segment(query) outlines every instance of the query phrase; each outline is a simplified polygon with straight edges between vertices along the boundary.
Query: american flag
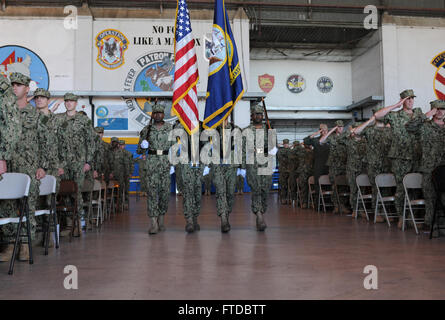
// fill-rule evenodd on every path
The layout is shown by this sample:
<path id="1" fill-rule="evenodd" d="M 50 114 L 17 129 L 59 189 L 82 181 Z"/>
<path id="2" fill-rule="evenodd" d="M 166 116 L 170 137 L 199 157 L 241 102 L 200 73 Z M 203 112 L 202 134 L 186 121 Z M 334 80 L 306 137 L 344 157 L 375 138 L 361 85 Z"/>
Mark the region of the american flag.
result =
<path id="1" fill-rule="evenodd" d="M 185 0 L 178 0 L 177 4 L 175 28 L 175 68 L 173 90 L 173 99 L 172 110 L 178 117 L 189 134 L 194 132 L 199 128 L 198 100 L 196 84 L 199 78 L 196 51 L 190 21 L 189 11 Z"/>

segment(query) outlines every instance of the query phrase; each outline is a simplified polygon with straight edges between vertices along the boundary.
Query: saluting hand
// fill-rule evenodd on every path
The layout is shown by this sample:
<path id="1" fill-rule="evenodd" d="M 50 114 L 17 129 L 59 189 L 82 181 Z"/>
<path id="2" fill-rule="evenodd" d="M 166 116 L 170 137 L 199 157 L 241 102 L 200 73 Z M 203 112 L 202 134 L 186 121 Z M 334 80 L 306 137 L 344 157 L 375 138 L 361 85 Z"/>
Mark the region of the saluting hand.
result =
<path id="1" fill-rule="evenodd" d="M 40 168 L 38 170 L 37 168 L 36 175 L 36 179 L 39 180 L 43 179 L 45 177 L 46 173 L 44 170 L 45 169 Z"/>
<path id="2" fill-rule="evenodd" d="M 0 175 L 1 175 L 7 172 L 7 169 L 6 160 L 0 160 Z"/>

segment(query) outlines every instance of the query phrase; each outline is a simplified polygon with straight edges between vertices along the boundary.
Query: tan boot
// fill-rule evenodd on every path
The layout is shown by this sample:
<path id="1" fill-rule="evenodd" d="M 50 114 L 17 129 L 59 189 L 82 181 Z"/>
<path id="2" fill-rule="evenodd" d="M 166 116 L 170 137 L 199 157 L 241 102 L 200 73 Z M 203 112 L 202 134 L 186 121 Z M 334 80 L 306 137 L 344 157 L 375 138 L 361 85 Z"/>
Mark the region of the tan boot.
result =
<path id="1" fill-rule="evenodd" d="M 384 217 L 380 215 L 376 217 L 376 223 L 381 223 L 385 222 L 384 218 L 382 218 Z"/>
<path id="2" fill-rule="evenodd" d="M 400 229 L 401 231 L 403 224 L 403 219 L 404 218 L 400 217 L 398 223 L 398 229 Z"/>
<path id="3" fill-rule="evenodd" d="M 28 261 L 29 259 L 29 249 L 28 244 L 21 244 L 20 247 L 19 255 L 18 260 L 21 261 Z"/>
<path id="4" fill-rule="evenodd" d="M 221 217 L 221 231 L 222 233 L 226 233 L 230 231 L 231 227 L 229 223 L 228 216 L 227 214 L 222 214 Z"/>
<path id="5" fill-rule="evenodd" d="M 158 218 L 156 217 L 151 217 L 151 225 L 148 231 L 149 234 L 157 234 L 159 230 L 158 222 Z"/>
<path id="6" fill-rule="evenodd" d="M 194 231 L 194 229 L 193 218 L 189 218 L 186 220 L 186 224 L 185 231 L 188 233 L 193 233 Z"/>
<path id="7" fill-rule="evenodd" d="M 0 262 L 9 262 L 11 259 L 13 253 L 14 245 L 12 244 L 8 244 L 5 250 L 3 250 L 0 254 Z"/>
<path id="8" fill-rule="evenodd" d="M 164 215 L 160 215 L 158 218 L 158 225 L 159 231 L 165 231 L 166 229 L 164 225 Z"/>
<path id="9" fill-rule="evenodd" d="M 255 215 L 257 216 L 256 221 L 257 231 L 264 231 L 266 228 L 267 227 L 264 220 L 263 213 L 259 212 Z"/>

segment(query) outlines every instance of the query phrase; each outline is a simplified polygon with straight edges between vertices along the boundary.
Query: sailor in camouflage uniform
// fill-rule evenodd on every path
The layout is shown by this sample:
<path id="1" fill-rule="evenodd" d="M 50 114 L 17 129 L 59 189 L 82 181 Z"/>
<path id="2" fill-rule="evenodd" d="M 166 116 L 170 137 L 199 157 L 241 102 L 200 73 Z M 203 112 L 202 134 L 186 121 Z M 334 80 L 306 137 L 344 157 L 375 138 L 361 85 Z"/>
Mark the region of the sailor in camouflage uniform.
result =
<path id="1" fill-rule="evenodd" d="M 169 150 L 173 143 L 172 141 L 169 141 L 169 134 L 172 129 L 172 125 L 164 120 L 164 106 L 159 104 L 155 104 L 152 109 L 152 115 L 154 123 L 148 125 L 141 130 L 137 151 L 138 154 L 147 154 L 147 159 L 145 163 L 147 182 L 147 212 L 151 221 L 151 225 L 148 231 L 149 234 L 155 234 L 159 231 L 165 230 L 164 223 L 164 216 L 167 211 L 170 192 L 170 173 Z"/>
<path id="2" fill-rule="evenodd" d="M 254 137 L 253 147 L 254 149 L 253 155 L 249 155 L 247 148 L 250 148 L 248 141 L 244 137 L 243 142 L 243 168 L 246 168 L 246 176 L 247 182 L 252 191 L 251 200 L 252 198 L 251 207 L 252 211 L 256 216 L 256 226 L 258 231 L 264 231 L 267 226 L 264 219 L 264 215 L 267 210 L 267 203 L 268 195 L 272 182 L 272 178 L 273 170 L 265 170 L 268 165 L 271 156 L 275 158 L 277 150 L 276 146 L 269 151 L 268 136 L 269 135 L 267 126 L 263 122 L 263 107 L 257 104 L 252 107 L 252 122 L 245 130 L 249 130 L 253 133 Z M 262 129 L 264 133 L 264 141 L 257 141 L 256 134 L 256 129 Z M 266 164 L 259 164 L 258 157 L 263 157 L 267 159 Z M 253 156 L 253 160 L 247 158 Z"/>
<path id="3" fill-rule="evenodd" d="M 86 173 L 91 170 L 92 166 L 95 149 L 95 145 L 91 120 L 86 116 L 76 111 L 79 96 L 72 93 L 66 93 L 64 97 L 66 112 L 57 114 L 58 120 L 61 130 L 63 139 L 59 145 L 59 150 L 63 163 L 63 167 L 65 172 L 61 179 L 75 181 L 78 187 L 77 198 L 77 203 L 80 216 L 82 219 L 84 214 L 83 205 L 83 200 L 81 191 L 83 187 Z M 80 230 L 74 230 L 74 234 L 80 237 Z"/>
<path id="4" fill-rule="evenodd" d="M 230 132 L 234 129 L 226 117 L 224 121 L 224 131 L 220 125 L 216 130 L 218 131 L 220 138 L 220 148 L 219 153 L 220 159 L 220 163 L 212 163 L 210 166 L 210 171 L 212 171 L 212 182 L 215 187 L 216 193 L 216 200 L 217 214 L 221 221 L 221 232 L 225 233 L 230 231 L 231 228 L 229 218 L 232 211 L 235 199 L 235 195 L 237 171 L 239 165 L 235 161 L 235 142 L 234 137 L 230 136 L 230 141 L 226 141 L 223 138 L 223 131 Z M 230 163 L 224 163 L 224 157 L 229 155 L 223 155 L 224 143 L 229 145 L 225 148 L 226 152 L 230 152 Z M 212 152 L 217 150 L 213 147 Z M 216 142 L 213 146 L 217 146 Z"/>
<path id="5" fill-rule="evenodd" d="M 20 140 L 22 128 L 19 111 L 16 105 L 16 101 L 17 99 L 13 91 L 10 83 L 8 79 L 0 76 L 0 182 L 2 179 L 2 173 L 12 171 L 7 169 L 12 167 L 10 162 L 13 157 L 13 154 Z M 9 242 L 8 246 L 0 253 L 0 262 L 5 262 L 9 261 L 12 255 L 13 247 L 12 240 L 13 242 L 14 228 L 8 228 L 6 224 L 5 226 L 0 226 L 0 240 L 3 242 Z M 6 210 L 10 210 L 13 204 L 8 201 L 0 201 L 0 218 L 7 218 L 12 213 Z"/>
<path id="6" fill-rule="evenodd" d="M 391 160 L 388 156 L 391 147 L 392 139 L 392 132 L 390 126 L 385 124 L 381 121 L 376 120 L 375 115 L 367 121 L 353 130 L 356 135 L 362 135 L 366 140 L 366 157 L 368 170 L 367 171 L 368 177 L 372 187 L 373 198 L 372 205 L 374 211 L 377 197 L 377 188 L 375 183 L 375 179 L 377 175 L 391 172 Z M 376 222 L 384 222 L 384 217 L 380 215 L 376 217 Z M 374 114 L 382 108 L 374 108 L 373 111 Z M 384 193 L 383 196 L 387 196 Z"/>
<path id="7" fill-rule="evenodd" d="M 415 148 L 414 137 L 406 129 L 405 124 L 412 119 L 421 118 L 425 117 L 420 108 L 413 108 L 415 95 L 413 90 L 409 89 L 404 91 L 400 94 L 401 100 L 396 104 L 392 106 L 386 107 L 378 111 L 375 115 L 376 119 L 382 121 L 386 124 L 390 124 L 391 126 L 393 137 L 389 156 L 392 160 L 392 172 L 397 182 L 395 206 L 399 217 L 398 227 L 401 229 L 403 221 L 402 221 L 404 198 L 403 178 L 407 173 L 414 172 L 415 161 Z M 398 108 L 403 105 L 401 110 L 394 112 L 391 111 Z"/>
<path id="8" fill-rule="evenodd" d="M 329 178 L 332 185 L 334 185 L 336 176 L 346 175 L 347 154 L 348 154 L 347 146 L 348 136 L 349 136 L 348 132 L 344 130 L 344 124 L 342 120 L 338 120 L 335 127 L 329 131 L 327 137 L 320 139 L 321 143 L 327 140 L 329 141 L 330 148 L 329 155 L 327 162 L 327 166 L 329 167 Z M 339 203 L 337 196 L 339 195 L 333 194 L 332 201 L 334 205 L 334 213 L 344 212 L 349 213 L 352 211 L 343 203 Z M 341 190 L 341 186 L 336 187 L 340 193 L 347 190 Z M 340 197 L 340 201 L 342 200 Z"/>
<path id="9" fill-rule="evenodd" d="M 280 196 L 280 200 L 281 204 L 288 204 L 289 187 L 288 183 L 290 174 L 290 166 L 289 159 L 291 151 L 289 144 L 289 140 L 284 138 L 283 143 L 283 147 L 278 148 L 277 158 L 279 170 L 279 176 Z"/>
<path id="10" fill-rule="evenodd" d="M 348 181 L 350 189 L 350 206 L 355 210 L 358 195 L 358 191 L 356 181 L 356 177 L 362 174 L 367 172 L 366 153 L 366 140 L 362 136 L 356 135 L 353 130 L 347 140 L 347 157 L 346 174 Z M 357 122 L 352 125 L 353 129 L 357 128 L 361 123 Z M 352 216 L 354 217 L 358 213 L 354 211 Z"/>
<path id="11" fill-rule="evenodd" d="M 177 164 L 174 168 L 179 168 L 179 172 L 175 169 L 176 174 L 181 176 L 181 180 L 183 185 L 183 210 L 186 223 L 185 229 L 187 233 L 192 233 L 200 230 L 200 226 L 198 222 L 201 206 L 202 187 L 203 177 L 203 173 L 205 166 L 203 163 L 198 163 L 200 151 L 203 143 L 199 141 L 199 136 L 198 132 L 194 133 L 193 140 L 189 134 L 185 132 L 184 126 L 180 123 L 174 127 L 176 129 L 183 129 L 183 141 L 179 139 L 181 148 L 178 152 L 178 156 L 182 157 L 183 161 Z M 193 157 L 192 154 L 192 141 L 195 143 L 199 143 L 199 148 L 193 147 L 196 153 Z"/>
<path id="12" fill-rule="evenodd" d="M 29 175 L 31 179 L 31 183 L 29 191 L 28 201 L 30 217 L 31 237 L 32 241 L 35 242 L 36 222 L 34 214 L 39 197 L 39 191 L 40 179 L 44 178 L 49 167 L 50 160 L 48 157 L 51 152 L 48 148 L 47 142 L 50 138 L 47 123 L 42 115 L 31 105 L 27 101 L 27 95 L 29 91 L 30 78 L 20 73 L 15 72 L 10 75 L 10 81 L 17 99 L 16 105 L 18 108 L 22 126 L 20 138 L 20 142 L 16 144 L 14 150 L 12 150 L 10 162 L 8 164 L 8 171 L 23 173 Z M 0 211 L 8 216 L 12 217 L 16 216 L 17 208 L 15 201 L 4 201 Z M 15 226 L 11 225 L 5 225 L 2 229 L 7 241 L 13 241 L 15 236 L 16 230 Z M 29 259 L 28 245 L 22 244 L 20 247 L 19 260 L 24 261 Z M 23 242 L 28 241 L 25 238 Z"/>
<path id="13" fill-rule="evenodd" d="M 425 199 L 425 207 L 426 211 L 425 216 L 425 226 L 428 230 L 431 226 L 434 210 L 434 204 L 436 196 L 432 181 L 432 173 L 435 168 L 441 165 L 445 165 L 445 127 L 444 123 L 445 109 L 445 100 L 435 100 L 430 103 L 433 117 L 432 120 L 418 117 L 407 122 L 405 126 L 408 132 L 415 134 L 420 141 L 422 146 L 422 154 L 421 171 L 423 174 L 423 192 Z"/>
<path id="14" fill-rule="evenodd" d="M 130 179 L 134 170 L 134 163 L 133 154 L 129 151 L 125 149 L 125 140 L 120 140 L 119 143 L 120 148 L 123 152 L 125 156 L 125 172 L 124 176 L 125 190 L 125 204 L 129 209 L 129 199 Z"/>

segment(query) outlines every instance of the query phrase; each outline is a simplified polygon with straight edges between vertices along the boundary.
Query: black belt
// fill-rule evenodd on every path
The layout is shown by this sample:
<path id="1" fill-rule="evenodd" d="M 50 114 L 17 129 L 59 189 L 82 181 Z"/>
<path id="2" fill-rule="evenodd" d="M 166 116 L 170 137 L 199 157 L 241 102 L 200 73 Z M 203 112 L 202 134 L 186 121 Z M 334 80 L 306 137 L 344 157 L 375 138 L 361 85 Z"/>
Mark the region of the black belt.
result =
<path id="1" fill-rule="evenodd" d="M 151 155 L 168 155 L 169 151 L 170 150 L 148 150 L 148 154 Z"/>

